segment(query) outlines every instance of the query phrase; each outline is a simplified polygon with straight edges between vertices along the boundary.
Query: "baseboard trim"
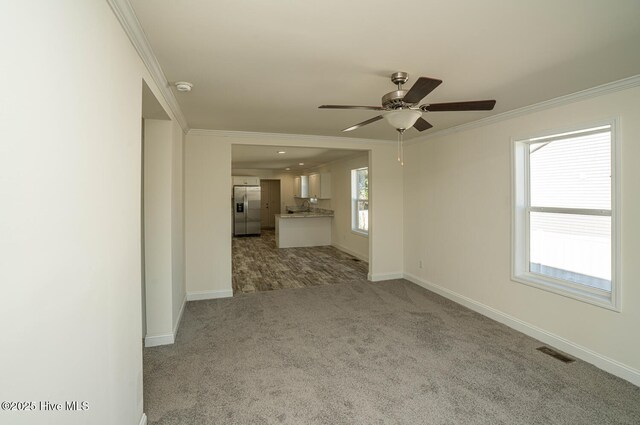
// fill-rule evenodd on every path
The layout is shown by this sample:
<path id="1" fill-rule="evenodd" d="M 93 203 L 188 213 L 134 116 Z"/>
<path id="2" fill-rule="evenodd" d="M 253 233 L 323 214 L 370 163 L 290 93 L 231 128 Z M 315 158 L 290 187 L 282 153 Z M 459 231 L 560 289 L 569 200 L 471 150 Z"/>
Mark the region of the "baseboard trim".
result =
<path id="1" fill-rule="evenodd" d="M 187 301 L 187 295 L 185 294 L 179 314 L 175 324 L 174 325 L 172 334 L 149 335 L 144 338 L 144 347 L 151 347 L 163 345 L 169 345 L 174 343 L 176 338 L 179 327 Z"/>
<path id="2" fill-rule="evenodd" d="M 147 417 L 145 413 L 142 413 L 142 416 L 140 420 L 139 425 L 147 425 Z"/>
<path id="3" fill-rule="evenodd" d="M 144 340 L 145 344 L 145 347 L 151 347 L 163 345 L 169 345 L 175 343 L 175 335 L 172 333 L 168 334 L 156 335 L 147 335 Z"/>
<path id="4" fill-rule="evenodd" d="M 187 301 L 193 301 L 213 299 L 233 297 L 233 292 L 230 288 L 229 290 L 223 290 L 201 291 L 197 291 L 187 292 Z"/>
<path id="5" fill-rule="evenodd" d="M 332 246 L 339 250 L 344 252 L 362 261 L 367 262 L 369 261 L 368 258 L 350 249 L 338 244 L 332 242 Z"/>
<path id="6" fill-rule="evenodd" d="M 173 330 L 174 340 L 176 336 L 177 338 L 177 334 L 179 327 L 187 301 L 187 294 L 185 293 L 179 313 L 175 324 L 174 325 Z"/>
<path id="7" fill-rule="evenodd" d="M 368 276 L 368 280 L 374 282 L 383 281 L 387 280 L 400 279 L 404 278 L 404 274 L 400 272 L 396 272 L 398 273 L 386 273 L 373 274 L 369 273 Z"/>
<path id="8" fill-rule="evenodd" d="M 612 374 L 628 381 L 635 385 L 640 387 L 640 371 L 636 369 L 593 351 L 559 336 L 493 308 L 443 287 L 429 282 L 409 273 L 404 273 L 404 278 L 426 289 L 436 293 L 483 315 L 506 325 L 529 336 L 578 358 Z"/>

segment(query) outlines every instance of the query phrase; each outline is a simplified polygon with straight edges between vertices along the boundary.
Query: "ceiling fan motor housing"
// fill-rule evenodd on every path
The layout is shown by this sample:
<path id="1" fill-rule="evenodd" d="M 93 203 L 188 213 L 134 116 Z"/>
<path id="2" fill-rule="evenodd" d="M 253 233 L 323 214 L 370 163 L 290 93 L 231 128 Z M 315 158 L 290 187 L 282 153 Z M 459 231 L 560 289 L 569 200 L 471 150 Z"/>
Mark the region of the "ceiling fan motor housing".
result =
<path id="1" fill-rule="evenodd" d="M 408 91 L 406 90 L 396 90 L 385 94 L 382 98 L 382 107 L 390 109 L 397 109 L 402 107 L 406 105 L 403 100 Z"/>

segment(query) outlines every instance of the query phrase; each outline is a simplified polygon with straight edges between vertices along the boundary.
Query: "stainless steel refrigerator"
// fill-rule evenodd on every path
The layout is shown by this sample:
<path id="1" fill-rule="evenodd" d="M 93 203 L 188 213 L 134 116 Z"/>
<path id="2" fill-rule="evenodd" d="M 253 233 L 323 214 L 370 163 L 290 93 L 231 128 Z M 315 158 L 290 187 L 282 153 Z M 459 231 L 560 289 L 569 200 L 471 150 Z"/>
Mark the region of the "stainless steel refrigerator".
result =
<path id="1" fill-rule="evenodd" d="M 261 190 L 260 186 L 233 186 L 234 197 L 233 201 L 234 215 L 234 235 L 259 235 L 261 232 L 260 202 Z"/>

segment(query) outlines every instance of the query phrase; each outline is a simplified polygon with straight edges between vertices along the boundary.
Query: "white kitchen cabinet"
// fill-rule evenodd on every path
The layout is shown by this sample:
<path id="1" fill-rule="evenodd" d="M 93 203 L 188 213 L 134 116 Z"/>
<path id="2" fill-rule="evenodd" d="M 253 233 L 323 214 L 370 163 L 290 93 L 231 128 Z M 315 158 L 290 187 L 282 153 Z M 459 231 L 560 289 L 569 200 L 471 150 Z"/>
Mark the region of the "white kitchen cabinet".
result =
<path id="1" fill-rule="evenodd" d="M 319 174 L 312 174 L 308 176 L 309 178 L 309 197 L 317 198 L 319 193 L 320 193 L 320 178 Z"/>
<path id="2" fill-rule="evenodd" d="M 249 176 L 233 176 L 233 185 L 260 185 L 260 179 L 259 177 Z"/>
<path id="3" fill-rule="evenodd" d="M 312 197 L 320 199 L 331 199 L 331 173 L 317 173 L 309 175 L 309 197 Z"/>
<path id="4" fill-rule="evenodd" d="M 296 176 L 294 179 L 294 197 L 301 198 L 309 198 L 309 176 Z"/>

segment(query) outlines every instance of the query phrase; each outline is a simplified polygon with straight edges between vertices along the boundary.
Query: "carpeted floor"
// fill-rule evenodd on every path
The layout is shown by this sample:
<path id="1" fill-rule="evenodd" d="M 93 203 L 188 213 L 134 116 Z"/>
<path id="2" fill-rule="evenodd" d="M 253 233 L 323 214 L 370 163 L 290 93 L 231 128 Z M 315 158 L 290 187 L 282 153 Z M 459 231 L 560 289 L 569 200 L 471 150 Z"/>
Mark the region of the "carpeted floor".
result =
<path id="1" fill-rule="evenodd" d="M 404 280 L 373 283 L 363 282 L 245 294 L 230 299 L 188 302 L 175 345 L 144 349 L 144 407 L 151 425 L 262 424 L 511 424 L 640 424 L 640 388 L 580 361 L 566 364 L 536 350 L 541 343 Z"/>

